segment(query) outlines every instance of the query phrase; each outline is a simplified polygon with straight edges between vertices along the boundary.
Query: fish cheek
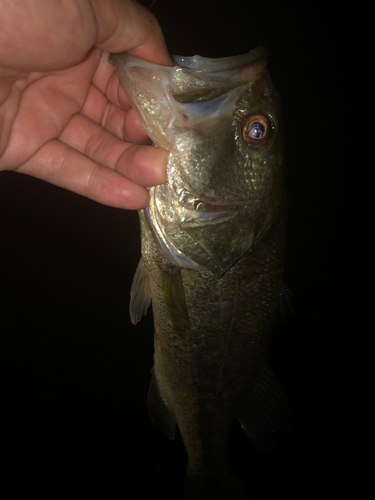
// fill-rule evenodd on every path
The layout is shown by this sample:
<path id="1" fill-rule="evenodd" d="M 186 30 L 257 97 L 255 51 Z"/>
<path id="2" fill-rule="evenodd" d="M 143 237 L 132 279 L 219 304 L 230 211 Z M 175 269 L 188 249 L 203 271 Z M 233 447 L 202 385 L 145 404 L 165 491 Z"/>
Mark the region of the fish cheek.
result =
<path id="1" fill-rule="evenodd" d="M 205 128 L 196 127 L 192 130 L 187 129 L 179 132 L 178 143 L 178 153 L 174 161 L 181 177 L 189 187 L 189 191 L 201 196 L 208 202 L 233 200 L 233 187 L 236 181 L 237 174 L 235 161 L 236 149 L 231 128 L 231 122 L 216 125 L 214 133 L 208 134 Z"/>

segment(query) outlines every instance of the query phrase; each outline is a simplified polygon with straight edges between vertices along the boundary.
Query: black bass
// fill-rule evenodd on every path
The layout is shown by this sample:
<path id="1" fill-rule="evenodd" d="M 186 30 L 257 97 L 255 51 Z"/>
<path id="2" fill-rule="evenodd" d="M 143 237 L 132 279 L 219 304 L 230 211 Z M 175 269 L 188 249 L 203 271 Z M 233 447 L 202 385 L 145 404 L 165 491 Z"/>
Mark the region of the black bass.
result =
<path id="1" fill-rule="evenodd" d="M 155 424 L 172 439 L 178 425 L 186 448 L 188 458 L 185 498 L 204 499 L 244 499 L 248 497 L 230 466 L 227 454 L 229 436 L 234 419 L 238 417 L 245 431 L 260 451 L 268 449 L 273 429 L 287 425 L 287 402 L 267 363 L 269 339 L 280 305 L 288 303 L 289 294 L 283 285 L 283 269 L 287 200 L 283 177 L 284 154 L 279 99 L 268 74 L 266 49 L 259 48 L 241 56 L 218 59 L 175 56 L 176 67 L 161 67 L 125 53 L 110 56 L 122 84 L 142 117 L 146 131 L 155 144 L 169 151 L 166 184 L 150 189 L 150 204 L 140 212 L 142 247 L 142 256 L 134 278 L 131 294 L 130 312 L 133 323 L 138 322 L 152 301 L 154 320 L 154 368 L 148 398 L 149 413 Z"/>

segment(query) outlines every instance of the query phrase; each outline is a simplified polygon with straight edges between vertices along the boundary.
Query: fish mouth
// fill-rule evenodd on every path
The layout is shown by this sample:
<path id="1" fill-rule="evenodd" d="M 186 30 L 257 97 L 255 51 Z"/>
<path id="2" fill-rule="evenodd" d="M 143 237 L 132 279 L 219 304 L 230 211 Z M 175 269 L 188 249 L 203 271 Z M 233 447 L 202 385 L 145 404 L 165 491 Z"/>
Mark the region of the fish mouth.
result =
<path id="1" fill-rule="evenodd" d="M 199 56 L 187 57 L 174 56 L 176 66 L 170 67 L 159 66 L 127 54 L 118 54 L 110 57 L 119 74 L 121 83 L 127 91 L 133 105 L 139 112 L 143 120 L 144 127 L 154 144 L 171 152 L 167 168 L 168 182 L 149 189 L 150 197 L 149 205 L 142 212 L 155 241 L 164 255 L 179 267 L 210 272 L 219 277 L 229 270 L 253 244 L 256 229 L 249 215 L 249 204 L 254 202 L 254 193 L 242 192 L 242 181 L 228 182 L 228 177 L 237 166 L 237 161 L 234 155 L 237 150 L 231 127 L 233 123 L 232 108 L 248 86 L 259 79 L 266 70 L 267 51 L 262 47 L 241 56 L 217 59 L 204 58 Z M 212 141 L 208 144 L 214 152 L 206 158 L 204 146 L 213 133 L 216 143 L 225 144 L 230 134 L 230 146 L 217 147 Z M 223 169 L 223 165 L 229 156 L 232 162 Z M 219 176 L 212 172 L 212 166 L 221 171 Z M 195 141 L 193 148 L 191 141 Z"/>
<path id="2" fill-rule="evenodd" d="M 189 118 L 189 128 L 202 121 L 202 113 L 205 120 L 207 115 L 225 111 L 235 100 L 235 96 L 226 100 L 227 93 L 239 92 L 251 82 L 259 78 L 267 64 L 267 50 L 262 46 L 245 54 L 233 57 L 217 58 L 207 58 L 196 55 L 191 57 L 173 56 L 175 66 L 162 66 L 141 59 L 127 53 L 111 54 L 110 60 L 117 70 L 121 84 L 126 90 L 131 100 L 143 119 L 145 129 L 151 139 L 156 145 L 170 151 L 173 141 L 169 135 L 170 129 L 176 126 L 186 126 L 186 119 Z M 187 112 L 184 105 L 190 105 Z M 196 108 L 194 104 L 201 104 Z"/>

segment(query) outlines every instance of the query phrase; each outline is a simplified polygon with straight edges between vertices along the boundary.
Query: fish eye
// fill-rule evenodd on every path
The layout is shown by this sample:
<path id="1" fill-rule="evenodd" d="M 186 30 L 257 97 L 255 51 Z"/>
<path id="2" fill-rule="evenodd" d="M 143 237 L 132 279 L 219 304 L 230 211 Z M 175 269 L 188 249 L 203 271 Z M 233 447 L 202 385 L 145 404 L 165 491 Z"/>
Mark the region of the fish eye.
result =
<path id="1" fill-rule="evenodd" d="M 243 137 L 247 144 L 252 147 L 257 148 L 264 146 L 268 142 L 271 132 L 271 126 L 268 120 L 265 116 L 258 114 L 249 116 L 244 123 L 242 131 Z"/>

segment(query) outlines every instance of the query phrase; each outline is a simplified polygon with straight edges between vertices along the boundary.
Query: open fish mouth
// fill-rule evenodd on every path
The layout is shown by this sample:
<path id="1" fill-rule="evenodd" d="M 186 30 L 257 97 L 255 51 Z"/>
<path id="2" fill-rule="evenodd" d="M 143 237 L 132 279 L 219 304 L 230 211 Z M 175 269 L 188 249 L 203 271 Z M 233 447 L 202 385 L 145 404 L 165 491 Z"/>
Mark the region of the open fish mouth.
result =
<path id="1" fill-rule="evenodd" d="M 267 60 L 267 48 L 260 47 L 240 56 L 217 58 L 208 58 L 197 55 L 191 56 L 172 56 L 176 66 L 168 67 L 154 64 L 127 53 L 113 54 L 110 57 L 111 62 L 115 65 L 121 80 L 125 82 L 128 89 L 131 82 L 136 83 L 146 89 L 153 87 L 152 92 L 159 98 L 168 98 L 168 93 L 179 103 L 194 103 L 206 101 L 211 101 L 232 89 L 247 83 L 256 78 L 261 70 L 265 67 Z M 137 99 L 142 99 L 140 93 Z"/>
<path id="2" fill-rule="evenodd" d="M 266 50 L 263 46 L 257 49 L 241 56 L 221 58 L 215 59 L 202 57 L 197 55 L 189 57 L 178 56 L 174 56 L 174 60 L 180 68 L 171 75 L 170 91 L 176 101 L 183 103 L 190 103 L 207 101 L 211 101 L 235 88 L 237 88 L 256 78 L 260 71 L 264 66 L 267 56 Z"/>
<path id="3" fill-rule="evenodd" d="M 166 183 L 150 189 L 150 201 L 143 213 L 148 226 L 166 257 L 181 267 L 213 272 L 217 276 L 221 276 L 252 246 L 256 233 L 256 225 L 249 215 L 253 205 L 264 196 L 263 165 L 261 155 L 248 159 L 248 146 L 244 141 L 241 131 L 245 117 L 240 113 L 247 113 L 246 101 L 242 108 L 238 104 L 250 86 L 261 80 L 266 71 L 267 53 L 265 48 L 261 47 L 241 56 L 214 59 L 197 56 L 188 57 L 174 56 L 176 66 L 166 67 L 151 63 L 125 53 L 110 56 L 116 67 L 121 81 L 134 105 L 141 115 L 145 129 L 155 145 L 169 151 Z M 250 179 L 251 171 L 255 171 L 254 178 Z"/>
<path id="4" fill-rule="evenodd" d="M 259 80 L 266 71 L 267 53 L 265 48 L 261 47 L 243 55 L 216 59 L 197 56 L 186 57 L 174 55 L 175 67 L 160 66 L 143 60 L 125 53 L 110 56 L 112 61 L 116 67 L 121 81 L 134 105 L 141 115 L 146 131 L 156 146 L 163 148 L 170 152 L 167 174 L 169 187 L 176 192 L 176 199 L 186 208 L 202 211 L 217 211 L 221 205 L 241 205 L 247 201 L 257 195 L 243 172 L 248 146 L 237 145 L 233 137 L 233 110 L 238 100 L 250 85 Z M 240 131 L 238 141 L 243 142 Z M 241 146 L 246 150 L 242 154 Z"/>
<path id="5" fill-rule="evenodd" d="M 193 128 L 199 126 L 202 122 L 206 128 L 208 122 L 217 120 L 221 115 L 231 109 L 237 97 L 245 86 L 259 77 L 267 63 L 267 50 L 262 46 L 246 54 L 234 57 L 218 58 L 207 58 L 196 55 L 191 57 L 173 56 L 176 66 L 171 67 L 161 66 L 141 59 L 128 53 L 112 54 L 109 59 L 115 65 L 121 81 L 134 105 L 141 115 L 147 132 L 154 143 L 158 146 L 170 151 L 175 143 L 176 128 L 180 129 L 184 127 Z"/>

